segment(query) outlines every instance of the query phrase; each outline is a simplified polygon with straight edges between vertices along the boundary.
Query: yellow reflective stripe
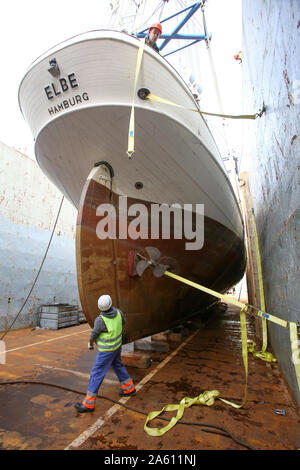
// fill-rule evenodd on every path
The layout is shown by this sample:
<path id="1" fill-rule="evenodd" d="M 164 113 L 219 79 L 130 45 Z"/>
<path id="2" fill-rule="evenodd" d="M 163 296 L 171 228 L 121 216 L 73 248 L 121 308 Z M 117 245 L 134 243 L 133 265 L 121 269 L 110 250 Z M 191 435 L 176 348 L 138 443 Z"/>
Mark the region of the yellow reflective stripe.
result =
<path id="1" fill-rule="evenodd" d="M 144 48 L 145 41 L 144 37 L 140 42 L 137 59 L 135 77 L 133 93 L 132 104 L 130 119 L 129 127 L 128 142 L 128 148 L 127 152 L 128 156 L 131 156 L 134 152 L 134 135 L 135 129 L 134 108 L 134 103 L 136 92 L 136 88 L 141 65 Z"/>
<path id="2" fill-rule="evenodd" d="M 196 108 L 189 108 L 175 103 L 157 96 L 152 94 L 153 93 L 149 93 L 147 96 L 147 100 L 148 99 L 166 104 L 196 112 L 207 115 L 221 117 L 225 118 L 240 119 L 256 119 L 257 115 L 258 114 L 246 115 L 232 115 L 213 113 L 201 111 Z"/>
<path id="3" fill-rule="evenodd" d="M 121 332 L 120 334 L 113 338 L 104 339 L 102 337 L 100 341 L 102 343 L 112 343 L 116 341 L 121 338 L 122 334 Z M 97 339 L 96 343 L 98 341 Z"/>
<path id="4" fill-rule="evenodd" d="M 97 343 L 98 350 L 101 351 L 112 351 L 118 349 L 122 344 L 122 339 L 116 343 L 109 345 L 105 345 L 101 343 Z"/>

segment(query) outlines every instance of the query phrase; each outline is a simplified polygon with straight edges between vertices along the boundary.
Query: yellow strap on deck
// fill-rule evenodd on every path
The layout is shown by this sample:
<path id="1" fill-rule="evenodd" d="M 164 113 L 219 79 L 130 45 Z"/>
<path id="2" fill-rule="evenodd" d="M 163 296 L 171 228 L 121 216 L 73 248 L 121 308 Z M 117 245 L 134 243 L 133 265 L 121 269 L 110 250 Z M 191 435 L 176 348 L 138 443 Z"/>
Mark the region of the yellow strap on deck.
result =
<path id="1" fill-rule="evenodd" d="M 144 431 L 151 436 L 161 436 L 173 427 L 182 417 L 185 409 L 195 404 L 201 405 L 212 406 L 216 398 L 235 408 L 240 408 L 244 406 L 247 401 L 248 377 L 248 351 L 253 353 L 254 356 L 269 362 L 275 362 L 276 360 L 271 353 L 264 351 L 254 353 L 255 344 L 253 341 L 251 346 L 248 346 L 247 341 L 246 313 L 249 307 L 250 307 L 230 296 L 219 293 L 168 271 L 165 271 L 165 275 L 209 294 L 241 308 L 240 314 L 242 349 L 242 354 L 245 371 L 245 377 L 244 398 L 242 404 L 238 405 L 221 397 L 219 390 L 205 391 L 194 398 L 185 397 L 176 405 L 167 405 L 160 410 L 151 412 L 147 416 L 144 426 Z M 292 359 L 295 366 L 296 376 L 300 391 L 300 361 L 299 344 L 296 323 L 286 321 L 262 311 L 258 311 L 257 315 L 263 319 L 271 321 L 281 326 L 290 328 L 290 338 L 292 354 Z M 165 411 L 174 411 L 177 410 L 177 413 L 164 428 L 149 428 L 148 423 Z"/>
<path id="2" fill-rule="evenodd" d="M 154 411 L 149 413 L 147 417 L 144 425 L 144 429 L 147 434 L 151 436 L 161 436 L 173 427 L 183 415 L 185 409 L 195 404 L 202 405 L 210 406 L 214 404 L 216 398 L 219 398 L 220 393 L 216 390 L 211 391 L 206 391 L 194 398 L 185 397 L 181 400 L 179 404 L 171 404 L 164 407 L 159 411 Z M 148 422 L 159 416 L 159 415 L 165 411 L 174 411 L 178 409 L 176 417 L 175 415 L 166 426 L 160 429 L 156 428 L 151 428 L 148 426 Z"/>
<path id="3" fill-rule="evenodd" d="M 261 359 L 267 362 L 277 362 L 276 357 L 275 359 L 271 352 L 263 351 L 258 352 L 256 351 L 255 350 L 256 343 L 253 341 L 252 340 L 251 345 L 248 345 L 248 351 L 253 354 L 253 357 Z"/>
<path id="4" fill-rule="evenodd" d="M 160 410 L 151 412 L 147 416 L 144 426 L 144 431 L 149 435 L 159 437 L 171 429 L 180 420 L 184 413 L 185 408 L 187 408 L 193 405 L 201 405 L 212 406 L 217 398 L 218 399 L 235 408 L 241 408 L 247 402 L 248 373 L 247 339 L 246 318 L 245 314 L 248 308 L 245 305 L 241 310 L 240 314 L 241 322 L 242 349 L 242 353 L 245 370 L 246 380 L 244 391 L 244 398 L 242 404 L 238 405 L 220 397 L 220 392 L 217 390 L 205 391 L 194 398 L 184 397 L 179 404 L 173 404 L 167 405 Z M 170 421 L 167 425 L 162 428 L 150 428 L 148 425 L 149 422 L 157 417 L 165 411 L 174 411 L 177 410 L 177 414 Z"/>
<path id="5" fill-rule="evenodd" d="M 220 117 L 224 118 L 239 119 L 256 119 L 258 116 L 258 114 L 240 115 L 232 115 L 213 113 L 201 111 L 199 109 L 195 108 L 190 108 L 177 104 L 173 102 L 149 93 L 147 96 L 147 99 L 158 102 L 174 106 L 192 111 L 197 112 L 201 114 Z"/>
<path id="6" fill-rule="evenodd" d="M 144 37 L 140 42 L 137 59 L 135 77 L 133 93 L 132 104 L 130 119 L 129 127 L 128 142 L 128 147 L 127 154 L 130 159 L 133 155 L 134 151 L 134 141 L 135 125 L 134 108 L 134 104 L 136 92 L 137 83 L 141 66 L 143 53 L 144 49 L 145 39 Z"/>

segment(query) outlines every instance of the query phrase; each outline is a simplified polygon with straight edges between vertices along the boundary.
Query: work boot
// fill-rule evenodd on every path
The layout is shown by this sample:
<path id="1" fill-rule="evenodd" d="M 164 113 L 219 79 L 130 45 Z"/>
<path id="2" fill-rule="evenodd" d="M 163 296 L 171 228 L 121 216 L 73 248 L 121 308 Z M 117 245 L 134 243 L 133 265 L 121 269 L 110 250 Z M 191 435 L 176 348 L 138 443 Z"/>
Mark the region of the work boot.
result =
<path id="1" fill-rule="evenodd" d="M 88 408 L 81 403 L 77 402 L 74 406 L 77 411 L 81 413 L 92 412 L 94 411 L 94 408 Z"/>
<path id="2" fill-rule="evenodd" d="M 136 390 L 132 379 L 129 377 L 128 379 L 123 382 L 121 382 L 121 390 L 119 391 L 119 395 L 120 397 L 124 397 L 134 395 L 136 394 Z"/>
<path id="3" fill-rule="evenodd" d="M 131 391 L 126 393 L 124 390 L 120 390 L 119 392 L 119 396 L 121 397 L 125 397 L 132 396 L 136 394 L 136 389 L 135 389 Z"/>

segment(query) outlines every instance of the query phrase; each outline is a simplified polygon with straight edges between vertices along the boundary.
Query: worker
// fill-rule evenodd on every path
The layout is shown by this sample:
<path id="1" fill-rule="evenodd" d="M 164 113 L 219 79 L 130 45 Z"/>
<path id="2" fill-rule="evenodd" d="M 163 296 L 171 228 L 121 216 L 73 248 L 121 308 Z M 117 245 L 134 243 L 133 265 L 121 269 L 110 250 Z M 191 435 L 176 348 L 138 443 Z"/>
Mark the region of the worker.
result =
<path id="1" fill-rule="evenodd" d="M 244 52 L 240 51 L 238 53 L 234 55 L 234 59 L 240 62 L 238 63 L 241 64 L 243 60 L 243 53 Z"/>
<path id="2" fill-rule="evenodd" d="M 93 412 L 95 408 L 96 398 L 99 388 L 110 366 L 112 366 L 121 384 L 121 389 L 119 393 L 120 397 L 128 397 L 137 393 L 133 382 L 121 360 L 122 331 L 122 327 L 126 320 L 122 311 L 113 307 L 110 295 L 101 295 L 98 300 L 98 307 L 100 311 L 100 315 L 96 319 L 93 327 L 88 345 L 88 349 L 92 349 L 95 341 L 98 351 L 90 376 L 87 393 L 83 401 L 74 405 L 76 410 L 81 413 L 88 412 Z"/>
<path id="3" fill-rule="evenodd" d="M 148 32 L 146 36 L 145 42 L 155 50 L 159 53 L 160 52 L 158 47 L 156 43 L 157 40 L 162 33 L 162 27 L 160 23 L 155 23 L 151 25 Z"/>

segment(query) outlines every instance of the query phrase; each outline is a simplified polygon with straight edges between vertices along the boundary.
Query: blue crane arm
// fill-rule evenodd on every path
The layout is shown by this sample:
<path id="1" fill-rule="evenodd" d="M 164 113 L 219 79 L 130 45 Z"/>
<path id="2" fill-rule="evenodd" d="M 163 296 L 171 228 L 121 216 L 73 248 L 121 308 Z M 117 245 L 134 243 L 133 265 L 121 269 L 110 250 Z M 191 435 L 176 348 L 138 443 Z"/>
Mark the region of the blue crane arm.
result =
<path id="1" fill-rule="evenodd" d="M 179 32 L 182 28 L 196 12 L 201 6 L 205 3 L 204 2 L 198 2 L 164 19 L 159 23 L 163 23 L 183 13 L 189 11 L 182 20 L 170 34 L 164 34 L 160 35 L 160 39 L 164 39 L 163 43 L 159 47 L 160 52 L 172 39 L 182 40 L 182 39 L 194 41 L 165 55 L 169 55 L 191 45 L 203 40 L 209 41 L 212 35 L 207 36 L 207 34 L 179 34 Z M 148 28 L 144 29 L 136 34 L 137 38 L 142 38 L 146 36 Z"/>

